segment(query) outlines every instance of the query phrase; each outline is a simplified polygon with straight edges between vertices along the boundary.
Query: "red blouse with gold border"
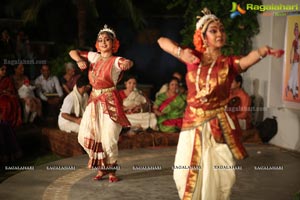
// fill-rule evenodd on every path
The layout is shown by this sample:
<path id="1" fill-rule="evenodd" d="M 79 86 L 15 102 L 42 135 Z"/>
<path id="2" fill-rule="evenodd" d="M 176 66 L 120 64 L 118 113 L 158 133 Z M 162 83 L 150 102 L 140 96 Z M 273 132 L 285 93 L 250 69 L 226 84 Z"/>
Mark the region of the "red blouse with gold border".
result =
<path id="1" fill-rule="evenodd" d="M 97 59 L 97 62 L 91 63 L 89 68 L 88 75 L 90 83 L 93 88 L 89 98 L 89 102 L 95 102 L 95 103 L 100 101 L 103 107 L 104 113 L 109 114 L 110 118 L 117 123 L 124 127 L 130 126 L 130 123 L 127 118 L 123 110 L 122 101 L 116 88 L 116 84 L 113 79 L 113 69 L 115 61 L 118 57 L 113 56 L 105 60 Z M 80 52 L 80 56 L 85 57 L 83 58 L 88 58 L 88 52 Z M 119 81 L 122 75 L 121 72 L 118 81 Z M 119 58 L 120 60 L 125 59 L 123 58 Z M 119 68 L 123 71 L 125 69 Z"/>
<path id="2" fill-rule="evenodd" d="M 209 122 L 212 130 L 212 134 L 217 143 L 227 143 L 231 151 L 237 160 L 247 157 L 247 153 L 240 140 L 241 131 L 238 125 L 236 129 L 232 129 L 225 114 L 227 105 L 229 98 L 231 84 L 236 75 L 242 72 L 242 71 L 239 65 L 239 61 L 240 57 L 236 56 L 220 56 L 216 61 L 211 71 L 210 77 L 208 81 L 209 85 L 209 89 L 207 92 L 197 96 L 196 82 L 199 63 L 193 64 L 187 64 L 186 84 L 188 89 L 187 100 L 187 105 L 183 121 L 182 130 L 187 130 L 196 128 L 206 122 Z M 199 90 L 206 88 L 207 75 L 211 64 L 206 65 L 208 66 L 202 66 L 198 81 L 199 86 Z M 233 117 L 234 124 L 239 124 Z M 200 101 L 204 98 L 207 101 Z"/>

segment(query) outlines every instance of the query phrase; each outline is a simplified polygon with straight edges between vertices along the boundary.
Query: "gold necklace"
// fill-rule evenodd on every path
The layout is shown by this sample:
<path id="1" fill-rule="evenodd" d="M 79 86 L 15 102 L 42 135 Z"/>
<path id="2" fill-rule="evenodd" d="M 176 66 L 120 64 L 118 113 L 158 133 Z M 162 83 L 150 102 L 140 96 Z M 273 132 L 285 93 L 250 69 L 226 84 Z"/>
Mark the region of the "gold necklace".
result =
<path id="1" fill-rule="evenodd" d="M 205 88 L 201 88 L 201 90 L 200 91 L 199 84 L 199 80 L 202 66 L 202 62 L 200 62 L 200 63 L 197 70 L 195 86 L 196 86 L 196 90 L 197 94 L 196 94 L 195 98 L 199 98 L 202 103 L 206 103 L 208 100 L 206 96 L 209 92 L 210 88 L 209 80 L 210 82 L 210 76 L 213 68 L 215 64 L 217 59 L 215 59 L 210 66 L 208 70 L 208 73 L 206 77 Z"/>

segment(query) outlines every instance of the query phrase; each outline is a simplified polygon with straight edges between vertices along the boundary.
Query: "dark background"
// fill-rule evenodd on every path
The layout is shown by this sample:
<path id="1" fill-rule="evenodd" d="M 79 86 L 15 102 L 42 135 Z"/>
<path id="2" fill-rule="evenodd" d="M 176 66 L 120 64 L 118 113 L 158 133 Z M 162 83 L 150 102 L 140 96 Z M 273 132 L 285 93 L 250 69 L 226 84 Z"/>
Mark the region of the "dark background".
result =
<path id="1" fill-rule="evenodd" d="M 137 75 L 138 83 L 148 85 L 151 89 L 151 98 L 153 98 L 154 93 L 167 81 L 174 71 L 178 71 L 185 75 L 185 66 L 176 59 L 161 50 L 157 43 L 157 39 L 161 36 L 169 37 L 180 43 L 181 39 L 180 31 L 183 27 L 183 12 L 179 9 L 168 10 L 166 2 L 160 0 L 146 1 L 133 0 L 132 3 L 139 19 L 142 23 L 135 23 L 126 9 L 123 9 L 119 0 L 105 1 L 92 1 L 93 5 L 88 5 L 85 23 L 85 46 L 80 46 L 78 42 L 78 12 L 75 1 L 65 0 L 46 0 L 40 5 L 35 19 L 27 22 L 24 14 L 28 8 L 31 8 L 37 5 L 37 1 L 31 0 L 17 1 L 14 0 L 10 1 L 6 0 L 1 3 L 0 12 L 0 24 L 1 32 L 5 29 L 9 31 L 10 35 L 14 42 L 19 31 L 24 31 L 30 43 L 35 59 L 44 59 L 48 61 L 52 68 L 52 73 L 58 76 L 62 75 L 64 71 L 63 63 L 71 60 L 68 55 L 69 49 L 82 49 L 95 50 L 94 45 L 98 32 L 105 24 L 114 29 L 120 42 L 120 50 L 115 54 L 130 59 L 134 62 L 134 67 L 124 75 L 131 74 Z M 33 79 L 39 74 L 40 64 L 32 66 L 25 66 L 25 74 Z M 123 84 L 122 80 L 119 84 Z M 97 14 L 92 14 L 96 11 Z"/>

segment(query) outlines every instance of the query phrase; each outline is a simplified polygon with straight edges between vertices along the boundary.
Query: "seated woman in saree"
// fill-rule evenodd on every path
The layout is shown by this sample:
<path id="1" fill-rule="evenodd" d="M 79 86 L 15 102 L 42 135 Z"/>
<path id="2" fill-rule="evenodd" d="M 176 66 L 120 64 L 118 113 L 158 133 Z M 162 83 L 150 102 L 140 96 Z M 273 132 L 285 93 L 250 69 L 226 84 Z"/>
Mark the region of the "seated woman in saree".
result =
<path id="1" fill-rule="evenodd" d="M 7 66 L 1 63 L 0 68 L 0 145 L 0 164 L 3 164 L 12 161 L 21 156 L 21 150 L 18 144 L 16 139 L 16 135 L 14 129 L 17 126 L 21 125 L 22 122 L 21 117 L 21 109 L 20 105 L 14 85 L 11 78 L 6 76 L 6 72 Z"/>
<path id="2" fill-rule="evenodd" d="M 80 74 L 76 74 L 75 66 L 72 62 L 68 62 L 66 63 L 65 64 L 65 74 L 61 77 L 60 81 L 63 89 L 64 95 L 67 96 L 73 89 L 76 83 L 80 76 Z"/>
<path id="3" fill-rule="evenodd" d="M 149 109 L 150 105 L 151 107 L 151 102 L 148 100 L 146 98 L 136 87 L 137 83 L 137 81 L 136 77 L 132 76 L 128 76 L 125 80 L 125 89 L 119 91 L 120 96 L 123 102 L 123 108 L 125 112 L 127 118 L 131 124 L 131 130 L 145 129 L 143 130 L 148 129 L 150 128 L 154 130 L 157 130 L 157 120 L 155 114 L 151 112 L 151 108 Z"/>
<path id="4" fill-rule="evenodd" d="M 160 131 L 163 132 L 167 132 L 169 133 L 174 132 L 178 132 L 181 130 L 183 115 L 185 110 L 186 104 L 186 95 L 184 94 L 180 94 L 178 93 L 179 85 L 179 81 L 176 77 L 172 77 L 170 81 L 168 83 L 168 89 L 167 91 L 163 93 L 158 95 L 154 103 L 153 110 L 157 117 L 158 126 Z"/>
<path id="5" fill-rule="evenodd" d="M 5 64 L 0 67 L 0 120 L 9 123 L 13 127 L 15 127 L 21 125 L 22 121 L 21 116 L 21 110 L 20 103 L 18 98 L 17 93 L 12 80 L 10 77 L 6 76 L 6 72 L 7 68 Z"/>

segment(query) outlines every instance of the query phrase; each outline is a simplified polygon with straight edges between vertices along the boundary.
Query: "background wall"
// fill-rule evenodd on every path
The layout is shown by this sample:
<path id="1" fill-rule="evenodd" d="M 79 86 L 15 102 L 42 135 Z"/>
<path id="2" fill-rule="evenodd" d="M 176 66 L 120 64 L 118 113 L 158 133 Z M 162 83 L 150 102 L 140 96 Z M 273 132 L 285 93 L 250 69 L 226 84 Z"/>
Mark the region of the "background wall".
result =
<path id="1" fill-rule="evenodd" d="M 274 138 L 269 143 L 288 149 L 300 151 L 300 109 L 290 109 L 285 106 L 282 100 L 282 89 L 284 58 L 278 59 L 270 57 L 267 57 L 246 72 L 244 75 L 245 82 L 244 87 L 249 94 L 253 94 L 253 81 L 257 78 L 259 83 L 258 92 L 264 99 L 266 108 L 264 118 L 269 117 L 276 116 L 278 123 L 278 132 Z M 269 16 L 259 15 L 260 33 L 254 39 L 253 50 L 265 44 L 277 48 L 284 48 L 286 24 L 286 16 Z M 279 0 L 263 0 L 263 4 L 298 4 L 300 9 L 299 0 L 287 0 L 283 1 Z"/>

